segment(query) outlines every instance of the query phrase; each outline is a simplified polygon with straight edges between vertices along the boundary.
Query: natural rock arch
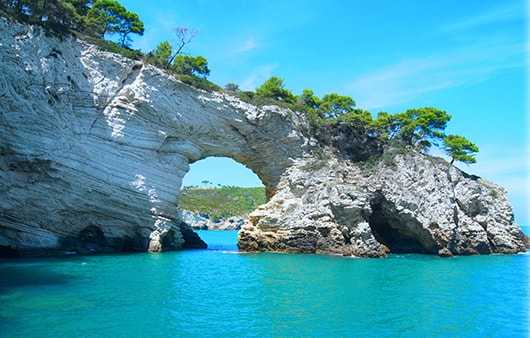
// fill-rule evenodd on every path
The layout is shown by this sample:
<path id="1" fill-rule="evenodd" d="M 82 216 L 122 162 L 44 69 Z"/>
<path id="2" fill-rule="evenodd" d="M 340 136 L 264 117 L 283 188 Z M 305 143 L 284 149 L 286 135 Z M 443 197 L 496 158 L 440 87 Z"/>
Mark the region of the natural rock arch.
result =
<path id="1" fill-rule="evenodd" d="M 2 193 L 0 246 L 14 251 L 57 251 L 73 248 L 79 251 L 159 250 L 182 247 L 184 243 L 176 210 L 178 190 L 191 163 L 210 156 L 229 157 L 253 170 L 264 183 L 268 196 L 272 196 L 283 173 L 294 158 L 300 156 L 306 140 L 296 129 L 301 122 L 297 116 L 276 107 L 257 108 L 226 94 L 204 92 L 182 83 L 156 68 L 112 54 L 100 51 L 73 38 L 62 39 L 46 37 L 41 28 L 6 24 L 0 19 L 1 29 L 6 37 L 0 47 L 3 75 L 0 80 L 1 126 L 1 179 L 5 183 Z"/>
<path id="2" fill-rule="evenodd" d="M 228 157 L 208 157 L 204 159 L 190 163 L 190 169 L 183 179 L 183 189 L 204 188 L 246 187 L 264 187 L 263 182 L 256 173 L 246 166 Z"/>
<path id="3" fill-rule="evenodd" d="M 209 157 L 190 164 L 190 171 L 184 176 L 182 189 L 179 194 L 178 214 L 181 220 L 195 230 L 240 230 L 252 210 L 248 209 L 251 205 L 257 206 L 262 204 L 267 200 L 263 183 L 252 170 L 238 162 L 226 157 Z M 198 201 L 204 201 L 208 205 L 202 206 Z M 225 194 L 232 194 L 232 191 L 235 195 L 231 197 Z M 228 200 L 224 200 L 227 196 Z M 225 205 L 227 209 L 223 209 Z"/>
<path id="4" fill-rule="evenodd" d="M 414 238 L 431 252 L 446 255 L 498 252 L 513 253 L 525 250 L 528 240 L 513 220 L 511 208 L 501 187 L 480 179 L 472 179 L 447 163 L 432 161 L 417 153 L 394 155 L 395 166 L 387 166 L 383 161 L 368 169 L 356 160 L 366 147 L 363 134 L 330 129 L 324 131 L 320 142 L 303 133 L 307 126 L 302 115 L 273 106 L 257 108 L 225 93 L 210 93 L 192 88 L 156 68 L 106 52 L 72 38 L 48 38 L 40 28 L 8 23 L 0 18 L 0 29 L 3 33 L 0 49 L 0 197 L 0 253 L 9 254 L 61 253 L 65 251 L 96 252 L 129 250 L 154 251 L 184 248 L 196 239 L 190 229 L 180 222 L 177 214 L 178 190 L 191 163 L 210 156 L 229 157 L 253 170 L 265 184 L 269 202 L 253 213 L 239 235 L 239 246 L 242 250 L 328 253 L 374 257 L 384 256 L 388 248 L 373 235 L 381 230 L 380 241 L 389 243 L 388 234 L 405 230 L 408 238 Z M 393 220 L 410 220 L 404 229 Z"/>

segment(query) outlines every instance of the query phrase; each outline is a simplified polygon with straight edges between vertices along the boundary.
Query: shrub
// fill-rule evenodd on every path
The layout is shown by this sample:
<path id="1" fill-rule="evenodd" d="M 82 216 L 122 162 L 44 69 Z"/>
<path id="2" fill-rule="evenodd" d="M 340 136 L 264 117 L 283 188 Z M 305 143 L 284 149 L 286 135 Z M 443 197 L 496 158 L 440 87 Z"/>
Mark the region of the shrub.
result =
<path id="1" fill-rule="evenodd" d="M 217 91 L 221 91 L 222 89 L 221 87 L 215 84 L 204 78 L 202 78 L 192 75 L 180 75 L 176 74 L 176 77 L 181 81 L 196 88 L 204 90 L 210 92 Z"/>
<path id="2" fill-rule="evenodd" d="M 102 39 L 85 35 L 81 35 L 79 38 L 89 43 L 97 46 L 101 49 L 109 52 L 118 54 L 131 59 L 137 60 L 141 60 L 144 56 L 141 51 L 137 50 L 133 50 L 128 48 L 122 48 L 119 44 L 112 41 Z"/>

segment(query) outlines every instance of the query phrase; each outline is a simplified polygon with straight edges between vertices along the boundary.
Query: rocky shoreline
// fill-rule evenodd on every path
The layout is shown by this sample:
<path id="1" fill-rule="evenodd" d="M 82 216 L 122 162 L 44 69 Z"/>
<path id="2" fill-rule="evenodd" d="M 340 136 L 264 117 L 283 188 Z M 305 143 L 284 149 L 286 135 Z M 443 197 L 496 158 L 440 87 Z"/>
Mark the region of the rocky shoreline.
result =
<path id="1" fill-rule="evenodd" d="M 287 252 L 337 254 L 361 257 L 384 257 L 389 253 L 422 253 L 443 256 L 501 253 L 513 254 L 527 251 L 530 241 L 513 219 L 513 213 L 503 188 L 480 178 L 468 175 L 441 159 L 432 158 L 419 154 L 405 152 L 394 156 L 392 163 L 378 162 L 375 168 L 366 168 L 366 163 L 355 163 L 333 159 L 327 161 L 308 175 L 307 167 L 319 159 L 309 157 L 299 160 L 290 168 L 278 186 L 278 192 L 270 201 L 251 214 L 239 234 L 239 249 L 246 251 L 278 251 Z"/>
<path id="2" fill-rule="evenodd" d="M 530 242 L 513 219 L 513 212 L 503 188 L 485 180 L 462 172 L 448 163 L 411 150 L 402 151 L 384 150 L 361 133 L 340 128 L 312 134 L 305 115 L 275 106 L 255 107 L 225 92 L 208 92 L 190 87 L 151 65 L 103 51 L 74 37 L 50 37 L 42 28 L 7 22 L 0 17 L 0 73 L 0 255 L 43 255 L 75 250 L 80 253 L 179 250 L 202 245 L 178 213 L 179 189 L 191 163 L 211 156 L 228 157 L 247 166 L 259 177 L 265 186 L 268 202 L 249 215 L 239 233 L 239 249 L 245 251 L 271 251 L 336 254 L 364 257 L 383 257 L 389 252 L 416 252 L 436 254 L 441 256 L 524 252 Z M 228 223 L 240 224 L 240 219 Z"/>
<path id="3" fill-rule="evenodd" d="M 179 212 L 179 216 L 182 221 L 190 226 L 193 230 L 240 230 L 243 225 L 248 219 L 248 215 L 244 215 L 235 217 L 230 217 L 226 219 L 213 219 L 206 213 L 195 213 L 188 210 L 184 210 L 180 209 Z"/>

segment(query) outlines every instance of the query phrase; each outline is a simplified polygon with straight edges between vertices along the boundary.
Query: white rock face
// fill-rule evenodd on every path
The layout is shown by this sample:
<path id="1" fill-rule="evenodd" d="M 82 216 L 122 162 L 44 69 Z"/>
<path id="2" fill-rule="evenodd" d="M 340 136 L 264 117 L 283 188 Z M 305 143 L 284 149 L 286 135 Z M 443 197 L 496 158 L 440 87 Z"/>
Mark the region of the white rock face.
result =
<path id="1" fill-rule="evenodd" d="M 198 230 L 240 230 L 240 229 L 248 218 L 248 215 L 242 215 L 235 217 L 230 217 L 226 219 L 214 220 L 209 217 L 209 215 L 198 214 L 187 210 L 179 210 L 179 218 L 193 229 Z"/>
<path id="2" fill-rule="evenodd" d="M 238 237 L 241 250 L 266 250 L 328 253 L 372 257 L 384 256 L 386 252 L 423 252 L 444 255 L 524 251 L 528 241 L 515 222 L 503 189 L 486 181 L 468 177 L 454 168 L 418 155 L 397 155 L 394 166 L 358 164 L 330 153 L 326 161 L 316 159 L 308 150 L 318 142 L 303 135 L 304 117 L 276 107 L 257 108 L 226 94 L 197 91 L 151 66 L 102 51 L 75 39 L 46 37 L 40 28 L 8 23 L 0 19 L 0 205 L 0 254 L 55 254 L 70 250 L 82 252 L 139 251 L 160 251 L 202 246 L 200 242 L 180 219 L 177 210 L 179 190 L 190 163 L 211 156 L 229 157 L 251 168 L 265 184 L 270 201 L 251 215 Z"/>
<path id="3" fill-rule="evenodd" d="M 242 250 L 253 251 L 278 251 L 337 254 L 364 257 L 384 257 L 388 252 L 401 253 L 426 253 L 444 256 L 497 253 L 514 253 L 527 251 L 528 239 L 513 220 L 513 214 L 503 188 L 477 177 L 470 177 L 441 159 L 431 159 L 410 151 L 405 151 L 394 156 L 390 165 L 383 160 L 371 168 L 368 162 L 358 163 L 338 160 L 331 155 L 329 160 L 324 161 L 310 157 L 300 159 L 288 169 L 278 187 L 278 191 L 269 202 L 253 212 L 239 234 L 239 245 Z"/>
<path id="4" fill-rule="evenodd" d="M 302 146 L 306 141 L 297 131 L 298 117 L 275 107 L 256 108 L 228 95 L 197 90 L 150 66 L 102 51 L 72 38 L 48 38 L 40 28 L 7 23 L 0 19 L 0 140 L 0 247 L 7 253 L 51 253 L 74 249 L 79 251 L 160 250 L 182 248 L 185 243 L 177 213 L 178 195 L 184 175 L 189 171 L 189 163 L 211 156 L 230 157 L 252 169 L 262 179 L 270 196 L 285 170 L 302 150 Z"/>

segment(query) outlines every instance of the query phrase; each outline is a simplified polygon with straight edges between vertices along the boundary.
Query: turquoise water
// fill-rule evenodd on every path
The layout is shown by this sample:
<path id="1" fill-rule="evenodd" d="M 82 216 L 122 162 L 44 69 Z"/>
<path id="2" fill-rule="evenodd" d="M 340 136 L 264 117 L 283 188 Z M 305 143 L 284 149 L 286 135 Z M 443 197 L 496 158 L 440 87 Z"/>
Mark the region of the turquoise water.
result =
<path id="1" fill-rule="evenodd" d="M 169 253 L 87 256 L 8 260 L 0 260 L 0 337 L 287 337 L 292 336 L 365 337 L 524 337 L 529 336 L 529 254 L 443 258 L 421 255 L 393 255 L 385 259 L 359 259 L 319 255 L 294 255 L 268 253 L 252 254 L 236 253 L 236 232 L 201 231 L 200 235 L 209 243 L 211 249 Z"/>

